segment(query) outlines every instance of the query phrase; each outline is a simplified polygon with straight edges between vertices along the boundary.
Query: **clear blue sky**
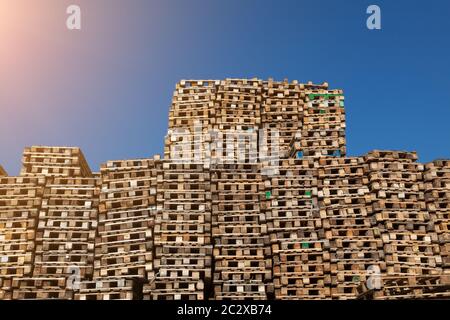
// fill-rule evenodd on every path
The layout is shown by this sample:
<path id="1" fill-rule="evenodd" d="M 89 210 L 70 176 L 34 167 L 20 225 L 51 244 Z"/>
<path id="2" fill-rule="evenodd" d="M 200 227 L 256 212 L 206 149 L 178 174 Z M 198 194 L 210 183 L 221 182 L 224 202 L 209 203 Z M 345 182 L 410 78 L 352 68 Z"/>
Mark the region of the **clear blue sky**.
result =
<path id="1" fill-rule="evenodd" d="M 94 171 L 105 160 L 152 156 L 163 151 L 163 139 L 167 129 L 168 112 L 175 83 L 184 78 L 198 79 L 235 77 L 286 78 L 302 81 L 329 82 L 331 87 L 344 89 L 346 97 L 347 127 L 347 147 L 349 155 L 359 155 L 373 149 L 391 149 L 416 150 L 422 162 L 438 158 L 450 158 L 450 2 L 445 0 L 415 1 L 316 0 L 270 1 L 242 0 L 213 1 L 201 0 L 122 1 L 116 0 L 57 0 L 27 1 L 19 0 L 16 7 L 8 0 L 0 0 L 2 11 L 15 18 L 0 26 L 0 34 L 7 36 L 0 48 L 0 127 L 0 161 L 10 174 L 18 174 L 23 146 L 36 144 L 81 146 Z M 65 27 L 65 8 L 74 2 L 82 8 L 82 31 L 68 31 Z M 371 31 L 366 28 L 366 7 L 375 3 L 382 8 L 382 31 Z"/>

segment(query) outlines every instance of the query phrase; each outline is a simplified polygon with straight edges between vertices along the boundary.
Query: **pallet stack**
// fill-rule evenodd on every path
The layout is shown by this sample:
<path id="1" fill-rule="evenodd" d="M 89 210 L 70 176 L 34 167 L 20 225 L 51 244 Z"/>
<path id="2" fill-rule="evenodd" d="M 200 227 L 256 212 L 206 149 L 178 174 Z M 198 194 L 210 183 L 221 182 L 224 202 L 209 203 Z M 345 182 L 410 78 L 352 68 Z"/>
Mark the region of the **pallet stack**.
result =
<path id="1" fill-rule="evenodd" d="M 122 277 L 137 278 L 143 280 L 147 279 L 148 273 L 152 271 L 153 230 L 156 208 L 156 192 L 157 188 L 156 181 L 160 158 L 156 157 L 152 159 L 145 159 L 114 161 L 109 161 L 101 167 L 102 180 L 100 200 L 98 238 L 96 240 L 95 278 L 110 277 Z"/>
<path id="2" fill-rule="evenodd" d="M 289 151 L 289 145 L 294 135 L 302 128 L 304 99 L 304 93 L 301 89 L 302 87 L 296 80 L 290 83 L 286 80 L 282 82 L 278 82 L 271 79 L 263 82 L 261 113 L 261 127 L 266 137 L 265 144 L 259 146 L 260 157 L 261 161 L 274 159 L 277 160 L 286 157 Z"/>
<path id="3" fill-rule="evenodd" d="M 346 125 L 345 121 L 344 98 L 342 90 L 329 90 L 324 87 L 315 87 L 311 85 L 305 91 L 305 104 L 303 118 L 303 125 L 301 131 L 296 134 L 291 141 L 289 154 L 291 158 L 314 157 L 328 156 L 343 157 L 346 153 L 345 129 Z"/>
<path id="4" fill-rule="evenodd" d="M 368 188 L 367 167 L 362 157 L 341 158 L 325 157 L 319 159 L 318 175 L 319 179 L 319 197 L 320 213 L 326 238 L 330 243 L 331 281 L 331 299 L 354 299 L 357 295 L 357 289 L 361 281 L 366 282 L 371 274 L 371 269 L 378 272 L 385 272 L 383 245 L 378 229 L 372 226 L 371 215 L 372 196 Z"/>
<path id="5" fill-rule="evenodd" d="M 273 280 L 276 299 L 324 299 L 330 297 L 329 285 L 330 281 L 329 242 L 324 239 L 323 229 L 319 211 L 317 195 L 318 195 L 317 164 L 312 160 L 288 159 L 280 161 L 279 174 L 265 178 L 265 212 L 271 244 L 273 261 Z"/>
<path id="6" fill-rule="evenodd" d="M 35 298 L 56 298 L 63 299 L 72 298 L 73 292 L 79 282 L 91 278 L 93 273 L 94 244 L 98 215 L 98 181 L 92 178 L 84 178 L 48 177 L 44 192 L 37 228 L 35 255 L 33 277 L 25 279 L 18 279 L 13 293 L 19 296 L 27 295 L 31 292 L 35 293 Z M 35 290 L 30 291 L 30 287 L 34 284 Z"/>
<path id="7" fill-rule="evenodd" d="M 203 300 L 210 284 L 211 276 L 211 255 L 212 251 L 211 238 L 211 185 L 209 171 L 205 169 L 203 164 L 178 164 L 166 160 L 157 179 L 157 212 L 155 222 L 154 239 L 155 251 L 154 264 L 155 270 L 149 278 L 149 283 L 143 286 L 143 299 L 148 300 Z"/>
<path id="8" fill-rule="evenodd" d="M 375 150 L 365 155 L 365 160 L 368 165 L 369 181 L 369 188 L 374 198 L 373 207 L 373 223 L 380 231 L 383 243 L 386 265 L 386 275 L 392 278 L 398 277 L 400 279 L 406 277 L 433 276 L 442 274 L 441 266 L 442 262 L 439 247 L 437 243 L 438 238 L 434 228 L 430 228 L 430 215 L 426 209 L 424 194 L 424 186 L 422 178 L 424 168 L 422 164 L 416 163 L 417 157 L 416 153 L 412 152 L 380 151 Z M 415 293 L 419 298 L 421 294 L 416 289 Z M 389 290 L 386 294 L 396 292 Z"/>
<path id="9" fill-rule="evenodd" d="M 214 299 L 223 300 L 266 299 L 270 289 L 272 259 L 270 257 L 269 241 L 265 216 L 261 209 L 261 201 L 264 195 L 264 190 L 259 164 L 224 164 L 215 166 L 211 171 L 212 205 L 212 235 L 214 242 L 214 250 L 213 254 L 214 264 Z"/>
<path id="10" fill-rule="evenodd" d="M 36 228 L 33 270 L 30 277 L 14 278 L 12 284 L 12 299 L 73 299 L 73 292 L 80 280 L 92 276 L 93 253 L 93 242 L 97 225 L 98 186 L 80 149 L 67 147 L 31 147 L 24 150 L 21 174 L 27 177 L 46 177 Z"/>
<path id="11" fill-rule="evenodd" d="M 383 275 L 376 281 L 380 281 L 380 287 L 369 289 L 365 283 L 361 284 L 358 288 L 358 299 L 369 300 L 388 300 L 411 299 L 448 299 L 450 296 L 450 275 L 446 274 L 439 274 L 435 275 L 411 275 L 397 276 Z"/>
<path id="12" fill-rule="evenodd" d="M 94 242 L 98 216 L 98 200 L 99 188 L 98 181 L 92 178 L 65 178 L 55 177 L 47 179 L 37 228 L 36 247 L 36 253 L 33 276 L 71 275 L 75 272 L 68 269 L 80 269 L 76 272 L 82 279 L 91 278 L 93 273 Z"/>
<path id="13" fill-rule="evenodd" d="M 255 78 L 253 79 L 230 79 L 222 80 L 217 88 L 216 100 L 215 101 L 216 124 L 215 128 L 222 134 L 223 141 L 219 146 L 215 146 L 214 163 L 253 163 L 257 162 L 258 156 L 258 133 L 261 123 L 262 81 Z"/>
<path id="14" fill-rule="evenodd" d="M 156 208 L 156 181 L 159 163 L 159 156 L 152 159 L 143 159 L 116 161 L 109 161 L 101 166 L 101 185 L 98 230 L 95 246 L 94 279 L 81 284 L 80 292 L 75 295 L 76 300 L 96 300 L 129 299 L 138 297 L 140 288 L 148 280 L 148 274 L 153 271 L 153 230 Z"/>
<path id="15" fill-rule="evenodd" d="M 180 162 L 232 163 L 241 162 L 257 162 L 257 144 L 259 139 L 259 156 L 261 161 L 277 160 L 288 157 L 291 147 L 290 142 L 299 149 L 294 153 L 316 156 L 327 155 L 345 155 L 345 122 L 343 109 L 344 101 L 341 90 L 328 90 L 328 83 L 318 85 L 311 82 L 300 84 L 296 81 L 289 81 L 278 82 L 271 79 L 264 81 L 255 78 L 249 79 L 203 80 L 184 80 L 177 84 L 169 116 L 169 130 L 165 140 L 165 158 Z M 302 130 L 302 120 L 306 115 L 309 119 L 306 130 Z M 309 111 L 305 109 L 305 100 L 309 105 Z M 292 141 L 296 133 L 299 138 Z M 299 139 L 302 134 L 306 137 Z"/>
<path id="16" fill-rule="evenodd" d="M 45 178 L 29 177 L 2 177 L 0 180 L 0 287 L 0 299 L 12 299 L 13 278 L 32 277 L 33 268 L 36 230 L 37 221 L 39 214 L 45 182 Z"/>
<path id="17" fill-rule="evenodd" d="M 42 175 L 47 176 L 80 177 L 91 177 L 92 174 L 88 164 L 80 148 L 72 147 L 59 147 L 37 146 L 32 146 L 24 149 L 22 160 L 21 176 L 31 176 Z"/>
<path id="18" fill-rule="evenodd" d="M 438 236 L 438 242 L 440 246 L 440 251 L 442 259 L 442 267 L 445 274 L 450 274 L 450 229 L 449 225 L 450 217 L 450 160 L 437 160 L 427 164 L 426 163 L 424 176 L 425 186 L 425 199 L 427 204 L 427 208 L 430 214 L 430 219 Z"/>
<path id="19" fill-rule="evenodd" d="M 210 131 L 214 128 L 215 120 L 215 110 L 214 103 L 216 96 L 216 89 L 220 82 L 216 80 L 183 80 L 176 85 L 169 114 L 168 134 L 165 139 L 164 158 L 180 162 L 184 161 L 199 162 L 208 161 L 211 157 L 211 152 L 204 144 L 211 142 Z"/>

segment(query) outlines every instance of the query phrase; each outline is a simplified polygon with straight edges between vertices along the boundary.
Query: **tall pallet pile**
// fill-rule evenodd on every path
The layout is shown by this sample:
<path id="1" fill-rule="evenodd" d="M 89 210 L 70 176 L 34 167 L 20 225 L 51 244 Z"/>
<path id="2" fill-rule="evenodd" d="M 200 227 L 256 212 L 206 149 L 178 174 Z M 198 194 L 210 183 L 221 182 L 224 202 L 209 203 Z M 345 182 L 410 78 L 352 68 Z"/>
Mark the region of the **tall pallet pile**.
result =
<path id="1" fill-rule="evenodd" d="M 12 289 L 14 279 L 32 276 L 33 268 L 35 243 L 37 220 L 39 214 L 45 182 L 45 178 L 29 177 L 2 177 L 0 180 L 0 299 L 13 299 Z M 20 298 L 18 295 L 13 298 Z"/>
<path id="2" fill-rule="evenodd" d="M 369 166 L 369 187 L 374 197 L 373 208 L 374 226 L 380 229 L 386 261 L 386 276 L 391 283 L 403 283 L 404 279 L 410 279 L 407 283 L 428 282 L 436 281 L 430 285 L 442 290 L 439 277 L 442 273 L 441 265 L 442 261 L 437 241 L 438 237 L 430 221 L 430 215 L 427 211 L 424 195 L 424 185 L 422 180 L 423 164 L 416 163 L 417 155 L 412 152 L 378 151 L 372 151 L 365 156 L 365 160 Z M 416 287 L 412 290 L 403 290 L 400 284 L 398 290 L 384 290 L 387 288 L 380 288 L 380 299 L 429 297 L 433 295 L 428 288 Z"/>
<path id="3" fill-rule="evenodd" d="M 263 81 L 261 113 L 261 124 L 262 132 L 265 136 L 264 140 L 265 144 L 259 146 L 260 158 L 261 161 L 269 161 L 272 159 L 278 159 L 285 158 L 289 151 L 289 145 L 294 135 L 302 128 L 304 99 L 304 92 L 301 85 L 295 80 L 290 83 L 286 80 L 282 82 L 277 82 L 270 79 L 267 81 Z"/>
<path id="4" fill-rule="evenodd" d="M 82 152 L 79 148 L 73 147 L 59 147 L 37 146 L 33 146 L 24 148 L 22 160 L 21 176 L 31 176 L 42 175 L 47 176 L 84 177 L 91 177 L 92 173 Z"/>
<path id="5" fill-rule="evenodd" d="M 265 177 L 265 212 L 272 251 L 273 263 L 273 280 L 276 299 L 324 299 L 330 297 L 330 273 L 329 241 L 324 239 L 323 229 L 319 211 L 317 195 L 318 190 L 317 163 L 312 160 L 288 159 L 280 161 L 279 174 Z"/>
<path id="6" fill-rule="evenodd" d="M 330 243 L 331 281 L 331 299 L 356 299 L 358 286 L 361 281 L 366 282 L 370 276 L 372 272 L 384 272 L 386 268 L 384 260 L 383 244 L 377 227 L 372 226 L 371 217 L 372 196 L 368 188 L 367 167 L 362 157 L 340 158 L 325 157 L 319 159 L 318 175 L 319 179 L 319 197 L 320 213 L 326 238 Z"/>
<path id="7" fill-rule="evenodd" d="M 159 162 L 159 157 L 151 159 L 144 159 L 109 161 L 101 166 L 102 185 L 101 185 L 98 233 L 96 243 L 95 279 L 100 279 L 105 277 L 118 278 L 134 278 L 144 281 L 153 269 L 152 261 L 154 216 L 156 211 L 156 192 L 157 188 L 156 181 Z"/>
<path id="8" fill-rule="evenodd" d="M 346 152 L 345 127 L 346 127 L 345 119 L 344 98 L 342 90 L 327 90 L 327 84 L 320 86 L 314 86 L 310 85 L 305 91 L 305 104 L 303 118 L 303 125 L 301 131 L 296 134 L 291 141 L 289 154 L 291 158 L 330 156 L 340 157 L 345 156 Z"/>
<path id="9" fill-rule="evenodd" d="M 427 204 L 427 208 L 430 214 L 431 221 L 438 236 L 438 242 L 440 246 L 440 252 L 442 259 L 442 267 L 445 274 L 450 274 L 450 229 L 449 225 L 450 221 L 450 160 L 437 160 L 425 165 L 424 182 L 425 180 L 425 199 Z"/>
<path id="10" fill-rule="evenodd" d="M 292 152 L 313 156 L 332 155 L 345 155 L 345 119 L 343 110 L 344 100 L 341 90 L 328 90 L 328 84 L 317 85 L 312 83 L 300 84 L 296 81 L 289 81 L 278 82 L 271 79 L 264 81 L 255 78 L 249 79 L 203 80 L 183 80 L 176 86 L 169 115 L 169 130 L 165 140 L 164 158 L 182 162 L 187 160 L 192 162 L 223 163 L 257 162 L 257 143 L 260 138 L 259 156 L 261 161 L 275 160 L 288 157 L 291 147 L 299 149 Z M 308 117 L 307 126 L 302 131 L 302 118 Z M 309 103 L 309 111 L 305 109 L 305 103 Z"/>
<path id="11" fill-rule="evenodd" d="M 155 269 L 149 283 L 143 287 L 143 299 L 148 300 L 201 300 L 205 298 L 205 293 L 211 281 L 211 255 L 212 251 L 211 238 L 211 207 L 210 176 L 209 171 L 204 169 L 204 164 L 179 164 L 171 162 L 163 162 L 162 170 L 159 174 L 157 180 L 158 185 L 157 192 L 157 211 L 155 223 L 154 238 L 155 250 L 154 265 Z"/>
<path id="12" fill-rule="evenodd" d="M 92 276 L 93 253 L 93 242 L 95 235 L 98 201 L 98 186 L 80 149 L 69 147 L 39 147 L 25 148 L 22 160 L 21 176 L 47 177 L 36 227 L 35 254 L 33 271 L 30 277 L 14 279 L 12 285 L 13 299 L 71 299 L 78 282 L 84 278 Z"/>
<path id="13" fill-rule="evenodd" d="M 205 143 L 209 144 L 214 126 L 215 122 L 215 109 L 214 104 L 217 86 L 220 82 L 216 80 L 183 80 L 176 85 L 169 114 L 168 134 L 165 138 L 164 158 L 174 161 L 186 161 L 197 162 L 208 161 L 211 157 L 211 152 L 209 148 L 205 147 Z"/>
<path id="14" fill-rule="evenodd" d="M 239 163 L 248 162 L 252 163 L 257 162 L 258 156 L 258 133 L 261 123 L 262 81 L 257 79 L 227 79 L 221 81 L 217 89 L 215 104 L 216 122 L 215 128 L 221 133 L 223 142 L 213 146 L 215 152 L 213 155 L 213 162 L 218 163 Z"/>
<path id="15" fill-rule="evenodd" d="M 84 178 L 48 177 L 45 188 L 37 228 L 35 259 L 32 279 L 18 280 L 18 287 L 13 290 L 17 293 L 28 292 L 28 288 L 34 285 L 36 289 L 36 299 L 41 292 L 48 293 L 50 298 L 67 299 L 73 299 L 73 291 L 77 289 L 79 282 L 91 278 L 93 274 L 94 250 L 94 243 L 97 225 L 98 213 L 98 199 L 99 189 L 98 181 L 93 178 Z"/>
<path id="16" fill-rule="evenodd" d="M 81 279 L 91 278 L 93 273 L 94 242 L 97 225 L 99 188 L 98 181 L 93 178 L 64 178 L 55 177 L 47 179 L 37 231 L 36 246 L 36 254 L 34 270 L 34 276 L 40 276 L 65 275 L 78 274 Z M 67 271 L 70 269 L 75 271 Z"/>
<path id="17" fill-rule="evenodd" d="M 212 235 L 214 243 L 213 257 L 214 261 L 214 299 L 223 300 L 266 299 L 270 288 L 272 260 L 270 256 L 269 241 L 265 216 L 261 209 L 261 202 L 264 190 L 259 164 L 224 164 L 211 168 L 212 208 Z"/>
<path id="18" fill-rule="evenodd" d="M 81 283 L 80 291 L 74 295 L 76 300 L 100 300 L 133 299 L 139 298 L 142 285 L 147 282 L 148 276 L 153 270 L 153 231 L 156 208 L 156 181 L 159 163 L 159 157 L 151 159 L 143 159 L 116 161 L 109 161 L 101 166 L 101 185 L 98 230 L 95 245 L 94 279 Z"/>

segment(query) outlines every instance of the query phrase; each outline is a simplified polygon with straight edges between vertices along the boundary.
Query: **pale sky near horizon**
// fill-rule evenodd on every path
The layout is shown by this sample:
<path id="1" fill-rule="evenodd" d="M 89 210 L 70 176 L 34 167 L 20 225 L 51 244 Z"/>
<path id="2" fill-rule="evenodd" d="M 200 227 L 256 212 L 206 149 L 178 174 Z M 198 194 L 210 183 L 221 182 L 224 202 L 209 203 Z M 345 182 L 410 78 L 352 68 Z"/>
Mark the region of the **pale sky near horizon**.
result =
<path id="1" fill-rule="evenodd" d="M 416 150 L 422 163 L 437 158 L 450 158 L 450 45 L 448 41 L 450 2 L 444 0 L 420 1 L 371 1 L 359 0 L 345 1 L 325 0 L 309 1 L 297 0 L 287 1 L 127 0 L 0 0 L 0 164 L 12 175 L 19 173 L 22 149 L 30 145 L 65 145 L 81 147 L 93 170 L 97 171 L 101 163 L 108 160 L 147 157 L 163 151 L 170 101 L 176 82 L 182 79 L 221 79 L 229 77 L 296 79 L 300 81 L 329 82 L 331 88 L 343 88 L 346 97 L 347 147 L 349 155 L 359 155 L 373 149 Z M 69 31 L 66 27 L 66 7 L 77 3 L 82 9 L 82 31 Z M 366 7 L 371 4 L 379 4 L 382 14 L 382 29 L 373 31 L 366 29 Z"/>

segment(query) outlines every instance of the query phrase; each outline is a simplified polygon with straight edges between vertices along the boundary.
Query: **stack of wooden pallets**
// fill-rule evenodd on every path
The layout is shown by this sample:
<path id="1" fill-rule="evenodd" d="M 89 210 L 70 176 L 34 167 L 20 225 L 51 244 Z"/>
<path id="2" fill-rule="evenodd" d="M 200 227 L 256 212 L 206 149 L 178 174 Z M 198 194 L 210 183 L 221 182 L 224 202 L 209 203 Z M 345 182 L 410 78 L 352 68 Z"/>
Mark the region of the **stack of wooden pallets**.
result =
<path id="1" fill-rule="evenodd" d="M 109 161 L 101 166 L 101 184 L 99 218 L 95 250 L 94 277 L 93 281 L 87 282 L 81 284 L 80 292 L 75 295 L 75 299 L 83 300 L 112 299 L 127 299 L 139 296 L 138 291 L 147 280 L 149 275 L 153 270 L 153 230 L 156 208 L 156 179 L 160 163 L 159 156 L 152 159 L 142 159 L 115 161 Z"/>
<path id="2" fill-rule="evenodd" d="M 267 299 L 267 291 L 270 291 L 271 269 L 272 262 L 270 252 L 266 221 L 260 203 L 264 194 L 264 189 L 259 165 L 251 164 L 225 164 L 219 165 L 211 169 L 212 207 L 212 235 L 214 243 L 214 250 L 213 254 L 214 262 L 214 298 L 219 300 L 240 299 Z"/>
<path id="3" fill-rule="evenodd" d="M 13 278 L 29 277 L 32 276 L 37 222 L 45 182 L 45 178 L 29 177 L 2 177 L 0 180 L 0 299 L 12 299 Z"/>
<path id="4" fill-rule="evenodd" d="M 361 284 L 358 288 L 358 299 L 371 300 L 387 300 L 410 299 L 448 299 L 450 296 L 450 274 L 438 274 L 436 275 L 393 275 L 384 275 L 374 281 L 379 281 L 380 285 L 378 287 L 369 289 L 365 283 Z"/>
<path id="5" fill-rule="evenodd" d="M 257 130 L 261 122 L 260 112 L 262 96 L 262 81 L 255 78 L 253 79 L 229 79 L 221 80 L 217 90 L 215 103 L 216 113 L 216 121 L 219 130 L 235 129 L 247 129 L 251 128 Z"/>
<path id="6" fill-rule="evenodd" d="M 24 148 L 22 160 L 21 176 L 30 176 L 43 175 L 47 176 L 84 177 L 89 177 L 93 175 L 80 148 L 72 147 L 59 147 L 37 146 L 33 146 Z"/>
<path id="7" fill-rule="evenodd" d="M 311 82 L 300 84 L 296 81 L 289 81 L 278 82 L 271 79 L 264 81 L 254 78 L 248 79 L 203 80 L 184 80 L 177 84 L 169 116 L 169 130 L 165 140 L 165 158 L 180 162 L 230 163 L 257 162 L 258 156 L 261 162 L 274 159 L 286 158 L 291 151 L 296 156 L 345 156 L 345 129 L 344 100 L 341 90 L 328 90 L 328 83 L 318 85 Z"/>
<path id="8" fill-rule="evenodd" d="M 303 118 L 303 125 L 301 131 L 294 136 L 291 141 L 289 154 L 291 158 L 330 156 L 341 157 L 345 156 L 346 152 L 345 127 L 346 127 L 345 119 L 344 98 L 342 90 L 328 90 L 324 88 L 315 88 L 311 86 L 310 89 L 305 89 L 305 102 Z"/>
<path id="9" fill-rule="evenodd" d="M 399 277 L 437 275 L 442 273 L 441 265 L 442 261 L 438 244 L 436 243 L 438 238 L 434 228 L 430 228 L 430 216 L 426 209 L 424 194 L 424 185 L 422 181 L 424 168 L 422 164 L 416 163 L 417 155 L 413 152 L 379 151 L 375 150 L 365 155 L 365 160 L 368 165 L 369 187 L 374 198 L 373 207 L 373 223 L 380 231 L 383 243 L 386 265 L 386 276 Z"/>
<path id="10" fill-rule="evenodd" d="M 273 261 L 273 280 L 276 299 L 320 299 L 329 298 L 330 294 L 329 286 L 330 282 L 330 267 L 328 247 L 329 243 L 324 237 L 321 219 L 319 213 L 317 194 L 318 181 L 317 176 L 317 163 L 311 160 L 287 159 L 280 162 L 278 174 L 265 177 L 265 212 L 271 244 Z"/>
<path id="11" fill-rule="evenodd" d="M 94 242 L 97 225 L 98 213 L 98 196 L 99 190 L 98 182 L 93 178 L 66 178 L 54 177 L 48 178 L 44 191 L 42 205 L 39 215 L 39 220 L 37 228 L 36 247 L 36 253 L 34 267 L 34 276 L 50 276 L 54 275 L 69 276 L 76 273 L 83 279 L 91 278 L 93 273 Z"/>
<path id="12" fill-rule="evenodd" d="M 60 289 L 60 298 L 70 296 L 71 292 L 76 289 L 80 281 L 90 279 L 93 274 L 94 250 L 94 243 L 97 225 L 98 213 L 98 203 L 99 185 L 97 180 L 93 178 L 83 178 L 49 177 L 45 186 L 41 209 L 39 215 L 37 230 L 33 278 L 26 279 L 27 283 L 42 283 L 39 278 L 48 278 L 50 283 L 58 284 Z M 15 291 L 21 291 L 22 283 L 18 280 L 19 286 Z M 49 280 L 56 277 L 58 281 Z M 68 280 L 65 283 L 62 279 Z"/>
<path id="13" fill-rule="evenodd" d="M 12 282 L 12 299 L 69 299 L 73 297 L 73 291 L 82 279 L 91 277 L 94 251 L 93 243 L 97 225 L 98 186 L 80 149 L 67 147 L 31 147 L 24 150 L 21 175 L 28 177 L 46 177 L 42 198 L 39 202 L 40 209 L 37 220 L 32 274 L 28 277 L 14 278 Z"/>
<path id="14" fill-rule="evenodd" d="M 220 81 L 214 80 L 183 80 L 176 85 L 169 114 L 168 134 L 165 139 L 164 157 L 179 162 L 185 161 L 198 162 L 208 161 L 211 157 L 211 152 L 209 148 L 205 147 L 205 143 L 209 143 L 215 122 L 215 109 L 214 104 L 216 97 L 216 91 Z"/>
<path id="15" fill-rule="evenodd" d="M 440 246 L 440 251 L 442 259 L 442 267 L 445 273 L 450 274 L 450 229 L 449 225 L 450 221 L 450 160 L 437 160 L 427 164 L 426 163 L 424 176 L 425 186 L 425 199 L 427 204 L 427 208 L 430 214 L 431 223 L 438 236 L 438 242 Z"/>
<path id="16" fill-rule="evenodd" d="M 262 81 L 255 78 L 253 79 L 228 79 L 220 81 L 217 91 L 215 103 L 216 123 L 215 127 L 222 136 L 222 141 L 220 148 L 214 147 L 215 151 L 214 158 L 214 163 L 233 163 L 256 162 L 258 157 L 257 149 L 258 139 L 258 133 L 261 123 L 261 117 L 260 113 L 262 97 Z"/>
<path id="17" fill-rule="evenodd" d="M 287 82 L 289 81 L 278 82 L 271 79 L 263 82 L 261 113 L 261 125 L 262 133 L 267 137 L 262 141 L 266 143 L 260 146 L 260 161 L 269 160 L 273 158 L 280 159 L 286 157 L 289 150 L 289 145 L 293 136 L 301 129 L 303 119 L 304 91 L 301 90 L 301 86 L 297 81 Z"/>
<path id="18" fill-rule="evenodd" d="M 155 222 L 154 239 L 155 251 L 154 264 L 155 270 L 149 278 L 149 283 L 143 287 L 143 298 L 147 300 L 153 299 L 174 300 L 186 299 L 193 300 L 201 300 L 205 298 L 205 291 L 211 280 L 211 255 L 212 251 L 211 238 L 211 207 L 210 176 L 209 171 L 204 169 L 204 164 L 179 164 L 171 162 L 164 162 L 162 170 L 157 179 L 157 212 Z"/>
<path id="19" fill-rule="evenodd" d="M 318 168 L 320 210 L 326 239 L 330 241 L 331 281 L 331 299 L 349 299 L 356 298 L 358 287 L 361 281 L 366 282 L 372 271 L 381 273 L 385 271 L 383 246 L 378 229 L 372 226 L 371 217 L 372 196 L 368 188 L 367 167 L 362 157 L 341 158 L 326 157 L 319 159 L 319 170 Z"/>
<path id="20" fill-rule="evenodd" d="M 138 278 L 142 280 L 147 279 L 147 274 L 153 270 L 152 260 L 154 215 L 156 211 L 156 194 L 157 188 L 156 181 L 159 163 L 159 157 L 151 159 L 143 159 L 116 161 L 110 161 L 101 167 L 102 179 L 102 184 L 100 196 L 99 225 L 96 243 L 95 277 L 121 277 Z"/>

